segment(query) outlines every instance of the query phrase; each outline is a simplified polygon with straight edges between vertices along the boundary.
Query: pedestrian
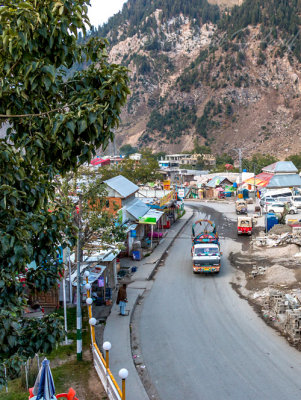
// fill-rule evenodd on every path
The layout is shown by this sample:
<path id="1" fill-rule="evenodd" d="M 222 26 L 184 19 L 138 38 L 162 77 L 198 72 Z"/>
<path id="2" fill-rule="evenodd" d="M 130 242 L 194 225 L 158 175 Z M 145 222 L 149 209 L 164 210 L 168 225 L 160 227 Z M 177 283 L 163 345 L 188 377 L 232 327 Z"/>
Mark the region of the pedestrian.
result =
<path id="1" fill-rule="evenodd" d="M 117 298 L 116 303 L 119 305 L 120 309 L 120 315 L 126 316 L 125 315 L 125 308 L 127 301 L 127 295 L 126 288 L 126 284 L 123 284 L 121 288 L 120 286 L 117 296 Z"/>

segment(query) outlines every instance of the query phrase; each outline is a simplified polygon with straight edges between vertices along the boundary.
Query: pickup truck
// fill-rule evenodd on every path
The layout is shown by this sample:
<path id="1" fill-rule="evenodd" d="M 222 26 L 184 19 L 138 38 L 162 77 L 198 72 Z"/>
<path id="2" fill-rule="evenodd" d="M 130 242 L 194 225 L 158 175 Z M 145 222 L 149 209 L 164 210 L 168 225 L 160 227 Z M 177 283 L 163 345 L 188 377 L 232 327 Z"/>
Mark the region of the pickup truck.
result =
<path id="1" fill-rule="evenodd" d="M 194 244 L 192 247 L 192 251 L 193 273 L 219 273 L 221 266 L 221 253 L 219 248 L 219 244 L 213 243 L 201 243 L 199 244 Z"/>

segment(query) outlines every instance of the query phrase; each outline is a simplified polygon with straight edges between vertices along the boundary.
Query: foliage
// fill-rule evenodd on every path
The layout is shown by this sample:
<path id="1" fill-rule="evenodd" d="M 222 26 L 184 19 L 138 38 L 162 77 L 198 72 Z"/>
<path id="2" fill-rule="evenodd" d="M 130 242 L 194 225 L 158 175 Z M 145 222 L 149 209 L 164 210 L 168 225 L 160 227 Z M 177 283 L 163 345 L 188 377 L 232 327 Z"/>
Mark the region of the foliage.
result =
<path id="1" fill-rule="evenodd" d="M 196 110 L 195 106 L 190 107 L 184 104 L 176 104 L 170 105 L 169 109 L 161 113 L 157 110 L 153 110 L 150 116 L 149 120 L 147 124 L 148 131 L 156 130 L 165 134 L 167 138 L 176 138 L 180 136 L 184 133 L 188 133 L 188 131 L 195 123 L 197 118 L 196 115 Z"/>
<path id="2" fill-rule="evenodd" d="M 247 169 L 248 172 L 254 172 L 254 166 L 255 168 L 255 174 L 259 174 L 263 168 L 267 166 L 276 162 L 277 162 L 277 160 L 274 156 L 267 154 L 263 154 L 257 153 L 253 155 L 251 159 L 243 159 L 242 162 L 242 167 L 243 169 Z"/>
<path id="3" fill-rule="evenodd" d="M 239 6 L 234 6 L 230 12 L 224 15 L 219 24 L 220 29 L 227 31 L 231 40 L 236 38 L 241 41 L 241 32 L 250 25 L 256 26 L 261 23 L 262 41 L 261 49 L 264 50 L 267 44 L 272 43 L 277 39 L 277 31 L 279 29 L 282 39 L 279 43 L 279 48 L 286 44 L 288 52 L 292 51 L 300 62 L 301 58 L 301 39 L 299 34 L 299 30 L 301 22 L 300 15 L 301 8 L 298 0 L 246 0 Z M 260 57 L 258 62 L 262 62 L 264 58 Z"/>
<path id="4" fill-rule="evenodd" d="M 294 154 L 296 155 L 292 155 L 286 158 L 286 161 L 292 161 L 300 173 L 301 169 L 301 154 Z"/>
<path id="5" fill-rule="evenodd" d="M 225 153 L 219 155 L 217 155 L 216 160 L 216 168 L 220 168 L 222 167 L 224 171 L 226 163 L 227 164 L 231 164 L 232 165 L 234 164 L 234 160 L 233 159 L 229 154 Z"/>
<path id="6" fill-rule="evenodd" d="M 194 153 L 199 154 L 211 154 L 211 150 L 210 147 L 206 146 L 200 145 L 198 141 L 198 138 L 195 138 L 194 141 Z"/>
<path id="7" fill-rule="evenodd" d="M 124 234 L 124 228 L 118 224 L 118 217 L 110 210 L 106 207 L 107 197 L 107 192 L 102 180 L 93 173 L 85 176 L 84 170 L 80 170 L 74 177 L 73 173 L 68 174 L 62 181 L 57 193 L 60 194 L 61 201 L 64 202 L 65 207 L 69 209 L 73 217 L 73 221 L 77 228 L 81 228 L 81 248 L 83 249 L 93 241 L 97 241 L 101 243 L 102 248 L 105 250 L 114 246 L 122 248 L 122 244 L 126 238 Z M 77 213 L 75 209 L 74 199 L 77 205 Z M 74 194 L 74 187 L 77 187 L 77 192 Z M 82 262 L 82 251 L 80 255 Z M 119 210 L 116 207 L 115 211 Z"/>
<path id="8" fill-rule="evenodd" d="M 162 178 L 161 174 L 158 172 L 159 168 L 158 162 L 155 156 L 151 152 L 146 150 L 147 151 L 142 151 L 142 159 L 138 162 L 134 160 L 128 159 L 123 160 L 122 162 L 115 166 L 104 166 L 101 170 L 102 180 L 106 180 L 118 175 L 122 175 L 123 176 L 131 181 L 136 184 L 145 184 L 148 182 L 153 182 L 157 180 Z"/>
<path id="9" fill-rule="evenodd" d="M 127 157 L 132 154 L 136 153 L 138 150 L 138 148 L 137 147 L 133 147 L 129 144 L 126 144 L 120 147 L 120 154 L 125 155 Z"/>
<path id="10" fill-rule="evenodd" d="M 151 16 L 157 9 L 162 10 L 161 17 L 161 23 L 165 23 L 173 17 L 177 17 L 181 14 L 195 20 L 194 23 L 198 26 L 207 22 L 211 22 L 216 23 L 220 17 L 219 9 L 217 5 L 211 5 L 205 0 L 155 0 L 147 3 L 143 0 L 129 0 L 123 7 L 122 11 L 116 14 L 102 27 L 97 28 L 97 35 L 102 36 L 107 36 L 110 31 L 115 33 L 121 26 L 124 31 L 124 36 L 132 36 L 140 30 L 142 32 L 155 32 L 157 28 L 156 20 Z M 159 45 L 158 40 L 148 43 L 152 50 Z M 112 35 L 111 42 L 113 46 L 117 41 L 117 35 Z"/>
<path id="11" fill-rule="evenodd" d="M 1 265 L 0 278 L 0 386 L 3 382 L 3 362 L 7 365 L 9 376 L 16 376 L 21 361 L 42 350 L 51 350 L 62 335 L 60 320 L 51 316 L 38 321 L 23 318 L 23 313 L 26 302 L 25 290 L 19 279 L 21 275 L 25 276 L 28 288 L 46 291 L 56 285 L 60 268 L 56 261 L 58 247 L 74 243 L 75 232 L 68 208 L 56 198 L 54 178 L 57 174 L 65 175 L 80 164 L 91 159 L 98 147 L 105 147 L 113 137 L 113 129 L 118 125 L 120 110 L 126 101 L 128 76 L 125 68 L 108 63 L 104 40 L 93 38 L 82 47 L 77 44 L 78 31 L 86 29 L 88 0 L 13 0 L 2 0 L 0 8 L 0 118 L 3 123 L 9 123 L 6 137 L 0 141 L 0 218 Z M 64 72 L 76 63 L 84 61 L 91 63 L 86 71 L 76 72 L 72 78 L 66 78 Z M 33 260 L 37 266 L 36 270 L 26 268 Z M 53 212 L 47 212 L 51 201 Z"/>

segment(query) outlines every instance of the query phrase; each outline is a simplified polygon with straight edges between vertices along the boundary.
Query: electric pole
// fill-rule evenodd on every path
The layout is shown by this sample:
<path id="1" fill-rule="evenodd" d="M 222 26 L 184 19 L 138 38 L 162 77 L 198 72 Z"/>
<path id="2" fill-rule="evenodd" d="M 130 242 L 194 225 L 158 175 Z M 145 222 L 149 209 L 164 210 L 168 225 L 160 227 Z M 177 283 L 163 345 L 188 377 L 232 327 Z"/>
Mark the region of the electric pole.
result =
<path id="1" fill-rule="evenodd" d="M 82 360 L 82 323 L 81 302 L 81 276 L 80 272 L 81 260 L 81 225 L 82 197 L 80 193 L 79 196 L 79 202 L 78 227 L 77 250 L 77 360 L 80 361 Z"/>
<path id="2" fill-rule="evenodd" d="M 239 161 L 239 180 L 238 187 L 240 187 L 242 183 L 242 151 L 243 149 L 241 148 L 237 148 L 239 149 L 232 149 L 238 153 Z"/>

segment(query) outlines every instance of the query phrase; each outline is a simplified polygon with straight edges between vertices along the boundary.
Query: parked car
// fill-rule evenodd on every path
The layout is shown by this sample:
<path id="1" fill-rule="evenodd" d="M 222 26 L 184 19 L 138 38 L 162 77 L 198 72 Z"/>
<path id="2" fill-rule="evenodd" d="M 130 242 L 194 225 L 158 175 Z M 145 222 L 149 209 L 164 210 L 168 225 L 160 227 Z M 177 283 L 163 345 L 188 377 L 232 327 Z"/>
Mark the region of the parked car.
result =
<path id="1" fill-rule="evenodd" d="M 280 203 L 276 202 L 272 204 L 267 206 L 267 212 L 276 213 L 283 213 L 284 210 L 286 206 L 284 203 Z M 288 212 L 291 214 L 297 214 L 298 212 L 298 208 L 292 205 L 289 205 L 288 208 Z"/>
<path id="2" fill-rule="evenodd" d="M 290 203 L 294 206 L 298 208 L 301 208 L 301 196 L 292 196 L 290 200 Z"/>

